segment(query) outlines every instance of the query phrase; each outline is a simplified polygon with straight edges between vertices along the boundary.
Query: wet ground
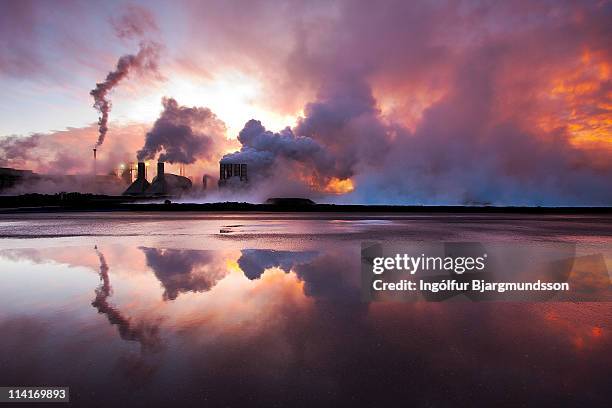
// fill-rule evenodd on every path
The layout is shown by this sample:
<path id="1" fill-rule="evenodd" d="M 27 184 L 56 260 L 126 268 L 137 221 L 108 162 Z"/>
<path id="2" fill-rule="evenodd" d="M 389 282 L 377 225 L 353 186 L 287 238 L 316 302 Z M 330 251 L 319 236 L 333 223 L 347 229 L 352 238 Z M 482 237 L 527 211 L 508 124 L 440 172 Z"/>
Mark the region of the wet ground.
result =
<path id="1" fill-rule="evenodd" d="M 575 242 L 582 253 L 602 253 L 609 272 L 612 268 L 612 218 L 604 216 L 559 216 L 336 214 L 230 214 L 81 213 L 77 214 L 0 215 L 0 385 L 69 385 L 72 403 L 78 406 L 317 406 L 330 405 L 499 406 L 541 405 L 610 406 L 612 311 L 609 303 L 430 303 L 362 302 L 360 287 L 360 245 L 365 239 L 397 244 L 419 241 L 465 241 L 546 244 L 553 242 Z"/>

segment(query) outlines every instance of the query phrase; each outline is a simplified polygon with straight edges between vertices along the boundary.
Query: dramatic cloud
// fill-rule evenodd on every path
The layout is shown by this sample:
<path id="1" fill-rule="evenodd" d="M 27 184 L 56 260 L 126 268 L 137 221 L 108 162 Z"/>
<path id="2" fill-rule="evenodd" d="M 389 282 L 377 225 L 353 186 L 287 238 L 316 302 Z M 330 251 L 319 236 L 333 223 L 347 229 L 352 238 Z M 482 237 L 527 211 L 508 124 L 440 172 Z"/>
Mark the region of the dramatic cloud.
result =
<path id="1" fill-rule="evenodd" d="M 205 105 L 221 116 L 235 99 L 242 103 L 234 116 L 251 118 L 238 137 L 241 147 L 224 158 L 249 163 L 250 195 L 298 194 L 332 201 L 411 204 L 449 204 L 610 205 L 612 192 L 607 186 L 612 173 L 612 54 L 610 45 L 612 8 L 609 2 L 530 1 L 496 4 L 389 0 L 384 7 L 374 2 L 340 0 L 332 3 L 287 1 L 282 8 L 265 2 L 183 2 L 180 12 L 154 5 L 127 7 L 120 17 L 104 16 L 100 25 L 80 34 L 108 39 L 113 28 L 122 40 L 145 39 L 153 34 L 168 47 L 168 59 L 163 71 L 176 82 L 172 92 L 160 91 L 154 96 L 167 95 L 199 107 L 199 93 L 223 84 L 223 89 Z M 4 72 L 32 72 L 54 60 L 32 45 L 40 43 L 41 33 L 29 27 L 41 25 L 41 7 L 7 5 L 0 65 Z M 227 145 L 212 149 L 195 134 L 211 135 L 173 124 L 163 133 L 153 132 L 152 141 L 142 149 L 141 157 L 170 154 L 177 162 L 193 162 L 213 172 L 213 164 L 228 152 Z M 65 58 L 70 53 L 55 13 L 52 26 L 42 25 L 49 34 L 44 47 Z M 100 136 L 103 141 L 109 106 L 102 95 Z M 122 55 L 111 45 L 90 40 L 91 46 L 108 47 L 110 55 Z M 91 72 L 81 60 L 74 73 Z M 289 117 L 285 129 L 272 117 Z M 190 156 L 191 141 L 198 151 Z M 228 76 L 237 83 L 224 84 Z M 76 84 L 63 77 L 66 86 Z M 97 64 L 104 59 L 91 57 Z"/>
<path id="2" fill-rule="evenodd" d="M 334 166 L 319 167 L 305 178 L 303 170 L 283 166 L 285 179 L 299 179 L 312 188 L 312 197 L 334 178 L 341 181 L 350 178 L 355 190 L 338 201 L 375 203 L 581 205 L 604 205 L 612 202 L 612 190 L 606 187 L 612 174 L 610 124 L 611 54 L 606 39 L 612 35 L 608 23 L 612 8 L 601 3 L 569 4 L 524 3 L 497 7 L 467 3 L 462 6 L 424 2 L 392 2 L 383 8 L 368 2 L 340 2 L 332 24 L 316 23 L 318 30 L 297 30 L 294 51 L 284 67 L 288 75 L 318 89 L 314 100 L 306 105 L 292 135 L 313 139 L 332 160 Z M 249 140 L 241 140 L 243 153 L 264 161 L 283 156 L 249 146 Z M 309 162 L 302 157 L 293 158 L 308 166 Z M 282 187 L 282 180 L 271 180 L 272 184 Z M 536 21 L 530 18 L 534 13 L 542 17 Z"/>

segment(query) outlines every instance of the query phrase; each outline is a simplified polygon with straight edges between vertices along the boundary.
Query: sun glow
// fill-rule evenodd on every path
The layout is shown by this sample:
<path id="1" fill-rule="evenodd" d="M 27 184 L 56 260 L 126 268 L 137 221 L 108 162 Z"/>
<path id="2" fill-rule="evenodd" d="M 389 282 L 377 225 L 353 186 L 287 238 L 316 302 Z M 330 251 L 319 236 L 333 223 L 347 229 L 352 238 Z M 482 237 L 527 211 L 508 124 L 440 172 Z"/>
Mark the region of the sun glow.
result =
<path id="1" fill-rule="evenodd" d="M 143 122 L 141 121 L 153 122 L 159 115 L 162 109 L 161 102 L 163 96 L 175 98 L 180 105 L 206 107 L 212 110 L 227 125 L 227 138 L 235 138 L 248 120 L 253 119 L 259 120 L 270 130 L 277 131 L 289 126 L 295 125 L 297 116 L 279 114 L 262 108 L 266 97 L 263 93 L 262 86 L 258 81 L 239 72 L 228 72 L 217 75 L 212 78 L 196 78 L 189 76 L 178 76 L 170 77 L 151 92 L 145 95 L 140 95 L 129 103 L 118 104 L 114 113 L 116 120 Z"/>

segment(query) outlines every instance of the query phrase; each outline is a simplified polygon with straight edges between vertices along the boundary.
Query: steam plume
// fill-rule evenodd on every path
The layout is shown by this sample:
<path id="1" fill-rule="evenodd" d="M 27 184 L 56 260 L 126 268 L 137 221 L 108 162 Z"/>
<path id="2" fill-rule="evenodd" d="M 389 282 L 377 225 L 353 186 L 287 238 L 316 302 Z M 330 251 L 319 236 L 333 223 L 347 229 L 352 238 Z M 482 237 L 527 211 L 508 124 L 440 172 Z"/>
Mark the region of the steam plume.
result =
<path id="1" fill-rule="evenodd" d="M 165 162 L 191 164 L 198 159 L 211 159 L 214 155 L 214 147 L 225 131 L 225 125 L 209 108 L 180 106 L 174 98 L 163 98 L 162 103 L 164 109 L 151 130 L 147 133 L 144 146 L 137 154 L 139 160 L 152 160 L 160 151 L 159 160 Z"/>
<path id="2" fill-rule="evenodd" d="M 286 159 L 291 162 L 308 164 L 320 172 L 327 172 L 333 165 L 332 159 L 322 145 L 310 137 L 298 136 L 288 127 L 277 133 L 269 132 L 258 120 L 250 119 L 239 133 L 238 139 L 242 145 L 240 151 L 225 155 L 221 161 L 248 163 L 257 173 L 265 173 L 277 159 Z"/>
<path id="3" fill-rule="evenodd" d="M 152 42 L 141 42 L 139 51 L 136 55 L 130 54 L 122 56 L 118 61 L 115 70 L 110 72 L 104 81 L 96 84 L 96 88 L 90 91 L 90 95 L 94 97 L 94 108 L 101 114 L 98 121 L 99 129 L 99 136 L 96 145 L 99 146 L 103 144 L 108 128 L 108 119 L 112 104 L 108 98 L 108 93 L 133 70 L 141 73 L 150 72 L 157 72 L 160 46 L 156 43 Z"/>

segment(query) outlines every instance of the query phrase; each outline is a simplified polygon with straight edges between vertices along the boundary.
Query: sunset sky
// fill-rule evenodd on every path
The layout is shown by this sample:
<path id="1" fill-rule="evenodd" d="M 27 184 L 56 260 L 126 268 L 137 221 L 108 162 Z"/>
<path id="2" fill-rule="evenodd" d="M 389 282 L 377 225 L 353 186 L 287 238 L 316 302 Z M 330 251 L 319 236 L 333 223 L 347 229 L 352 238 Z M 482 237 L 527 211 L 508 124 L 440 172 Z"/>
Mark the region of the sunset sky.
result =
<path id="1" fill-rule="evenodd" d="M 54 173 L 90 173 L 92 148 L 98 139 L 98 116 L 90 91 L 116 68 L 120 56 L 137 54 L 145 45 L 156 49 L 150 67 L 135 67 L 107 94 L 111 104 L 106 138 L 100 149 L 100 165 L 105 171 L 135 159 L 153 125 L 189 126 L 191 139 L 179 147 L 184 150 L 203 137 L 188 162 L 188 172 L 197 179 L 205 173 L 216 175 L 219 160 L 228 153 L 244 161 L 257 160 L 252 167 L 265 183 L 266 193 L 323 196 L 334 201 L 443 204 L 490 203 L 501 204 L 612 205 L 612 1 L 419 2 L 395 1 L 144 1 L 140 2 L 30 1 L 0 0 L 0 85 L 4 96 L 0 102 L 0 166 Z M 279 164 L 286 170 L 280 179 L 269 170 Z M 174 99 L 176 112 L 161 102 L 164 97 Z"/>

